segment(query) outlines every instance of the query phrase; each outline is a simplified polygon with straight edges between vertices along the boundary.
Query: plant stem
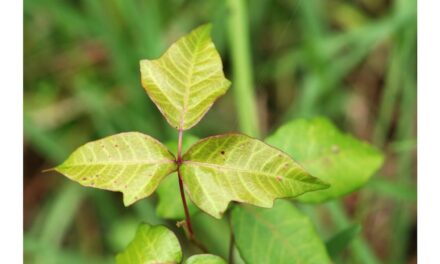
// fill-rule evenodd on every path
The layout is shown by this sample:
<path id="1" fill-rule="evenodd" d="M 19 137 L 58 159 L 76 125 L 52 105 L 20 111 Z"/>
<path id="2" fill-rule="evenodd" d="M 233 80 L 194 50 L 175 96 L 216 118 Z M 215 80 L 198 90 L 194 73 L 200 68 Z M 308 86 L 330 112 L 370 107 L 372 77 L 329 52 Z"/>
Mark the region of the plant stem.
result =
<path id="1" fill-rule="evenodd" d="M 259 137 L 259 126 L 257 108 L 254 92 L 253 73 L 250 53 L 248 17 L 244 0 L 229 0 L 227 4 L 229 11 L 228 26 L 229 40 L 233 72 L 234 97 L 236 106 L 237 107 L 240 130 L 250 136 Z"/>
<path id="2" fill-rule="evenodd" d="M 194 240 L 194 233 L 192 227 L 188 208 L 185 196 L 183 185 L 183 180 L 180 171 L 180 167 L 182 163 L 182 145 L 183 131 L 180 127 L 179 129 L 178 142 L 178 151 L 177 164 L 178 168 L 177 170 L 179 182 L 179 186 L 181 198 L 183 204 L 185 215 L 186 221 L 186 225 L 188 232 L 188 233 L 190 240 Z"/>

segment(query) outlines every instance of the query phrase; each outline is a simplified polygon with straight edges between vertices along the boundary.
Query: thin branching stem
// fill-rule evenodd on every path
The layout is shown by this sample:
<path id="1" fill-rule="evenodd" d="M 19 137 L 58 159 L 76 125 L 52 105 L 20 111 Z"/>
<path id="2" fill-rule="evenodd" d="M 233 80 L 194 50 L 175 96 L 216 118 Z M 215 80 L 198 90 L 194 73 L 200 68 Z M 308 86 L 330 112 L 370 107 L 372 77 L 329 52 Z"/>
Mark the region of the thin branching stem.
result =
<path id="1" fill-rule="evenodd" d="M 185 221 L 189 237 L 190 240 L 194 240 L 194 233 L 192 227 L 188 208 L 185 196 L 183 185 L 183 180 L 180 171 L 180 167 L 182 163 L 182 147 L 183 131 L 180 127 L 179 131 L 178 140 L 178 153 L 177 162 L 178 170 L 177 168 L 179 182 L 179 186 L 181 198 L 183 204 L 185 215 L 185 217 L 186 221 Z"/>

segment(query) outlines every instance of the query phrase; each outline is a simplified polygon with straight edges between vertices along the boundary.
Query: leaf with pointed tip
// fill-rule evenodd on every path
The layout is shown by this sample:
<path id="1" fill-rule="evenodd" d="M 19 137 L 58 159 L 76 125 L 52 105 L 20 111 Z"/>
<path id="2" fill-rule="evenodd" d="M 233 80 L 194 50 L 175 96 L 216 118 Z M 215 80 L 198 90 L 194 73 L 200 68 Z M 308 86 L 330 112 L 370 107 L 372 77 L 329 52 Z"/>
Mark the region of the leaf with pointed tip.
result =
<path id="1" fill-rule="evenodd" d="M 290 155 L 296 160 L 310 173 L 329 183 L 331 187 L 327 189 L 305 194 L 296 199 L 306 202 L 323 202 L 330 199 L 342 196 L 351 192 L 362 186 L 382 165 L 384 158 L 381 152 L 374 147 L 364 142 L 358 140 L 349 135 L 341 133 L 331 122 L 324 118 L 317 118 L 309 120 L 301 119 L 290 122 L 280 128 L 271 136 L 265 141 L 281 149 Z"/>
<path id="2" fill-rule="evenodd" d="M 237 206 L 232 209 L 232 226 L 234 233 L 236 244 L 241 256 L 247 263 L 260 264 L 322 264 L 331 263 L 330 259 L 323 243 L 317 234 L 310 219 L 297 209 L 288 201 L 277 200 L 272 209 L 266 209 L 247 206 Z"/>
<path id="3" fill-rule="evenodd" d="M 293 197 L 311 191 L 329 187 L 317 178 L 311 176 L 286 154 L 260 141 L 241 134 L 227 134 L 206 138 L 193 145 L 183 157 L 183 162 L 180 168 L 185 187 L 192 201 L 201 209 L 216 218 L 220 218 L 230 201 L 244 202 L 263 207 L 272 207 L 274 198 Z"/>
<path id="4" fill-rule="evenodd" d="M 199 27 L 194 30 L 189 34 L 183 37 L 171 46 L 161 58 L 154 60 L 142 60 L 140 64 L 142 84 L 149 96 L 154 102 L 165 117 L 171 126 L 185 130 L 190 128 L 199 122 L 199 121 L 209 109 L 217 98 L 223 95 L 230 86 L 230 82 L 224 77 L 221 59 L 210 37 L 211 25 L 207 24 Z"/>
<path id="5" fill-rule="evenodd" d="M 107 137 L 103 139 L 87 143 L 73 152 L 66 161 L 54 169 L 68 177 L 70 179 L 83 185 L 113 191 L 119 191 L 123 193 L 123 197 L 124 205 L 127 206 L 141 199 L 150 195 L 157 187 L 163 178 L 177 169 L 175 158 L 163 144 L 151 137 L 137 132 L 127 132 Z"/>
<path id="6" fill-rule="evenodd" d="M 135 237 L 125 250 L 116 256 L 116 264 L 137 264 L 141 263 L 145 264 L 168 263 L 180 263 L 182 256 L 181 248 L 177 238 L 170 230 L 163 226 L 151 226 L 147 224 L 141 224 L 138 228 Z"/>
<path id="7" fill-rule="evenodd" d="M 194 255 L 185 261 L 185 264 L 227 264 L 227 262 L 221 258 L 217 256 L 210 254 L 200 254 L 198 255 Z"/>

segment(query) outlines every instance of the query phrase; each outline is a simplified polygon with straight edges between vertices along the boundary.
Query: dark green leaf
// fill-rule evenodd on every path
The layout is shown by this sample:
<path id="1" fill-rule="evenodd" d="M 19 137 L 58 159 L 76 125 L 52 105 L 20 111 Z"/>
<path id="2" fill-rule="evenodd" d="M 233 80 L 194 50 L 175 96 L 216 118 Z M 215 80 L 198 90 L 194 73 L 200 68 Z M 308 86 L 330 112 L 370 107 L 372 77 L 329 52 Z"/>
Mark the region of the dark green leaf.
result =
<path id="1" fill-rule="evenodd" d="M 325 247 L 315 230 L 309 218 L 296 209 L 290 202 L 282 200 L 277 200 L 272 209 L 266 209 L 249 206 L 237 206 L 232 209 L 232 225 L 234 232 L 236 244 L 242 257 L 247 263 L 258 264 L 321 264 L 331 263 L 326 251 Z"/>
<path id="2" fill-rule="evenodd" d="M 333 258 L 340 254 L 350 243 L 361 231 L 362 227 L 358 224 L 357 224 L 350 226 L 336 234 L 332 237 L 326 242 L 326 247 L 329 254 L 332 258 Z"/>

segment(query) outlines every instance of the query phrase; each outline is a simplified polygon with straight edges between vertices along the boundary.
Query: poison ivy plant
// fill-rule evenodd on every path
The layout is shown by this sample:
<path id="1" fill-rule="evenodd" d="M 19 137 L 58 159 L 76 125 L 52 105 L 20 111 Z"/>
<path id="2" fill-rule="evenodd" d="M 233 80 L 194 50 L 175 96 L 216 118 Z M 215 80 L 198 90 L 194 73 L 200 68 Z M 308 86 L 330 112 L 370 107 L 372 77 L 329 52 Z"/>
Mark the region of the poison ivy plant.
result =
<path id="1" fill-rule="evenodd" d="M 214 218 L 221 218 L 231 201 L 250 205 L 233 207 L 231 215 L 232 230 L 236 237 L 237 246 L 244 260 L 249 263 L 330 263 L 324 244 L 316 234 L 310 220 L 287 201 L 276 201 L 274 208 L 269 210 L 250 206 L 272 207 L 276 199 L 297 197 L 299 201 L 320 202 L 346 194 L 360 187 L 381 165 L 383 158 L 379 151 L 368 145 L 340 132 L 327 120 L 321 119 L 295 121 L 282 127 L 264 142 L 242 134 L 227 134 L 214 136 L 199 140 L 188 135 L 184 138 L 183 132 L 196 125 L 218 98 L 226 92 L 230 85 L 223 73 L 221 60 L 210 37 L 211 25 L 203 25 L 180 39 L 169 48 L 162 57 L 154 60 L 142 60 L 140 64 L 142 85 L 147 93 L 171 126 L 177 129 L 178 140 L 166 146 L 149 136 L 136 132 L 126 132 L 88 143 L 74 151 L 64 163 L 52 169 L 85 186 L 122 192 L 124 205 L 128 206 L 150 195 L 157 189 L 159 200 L 156 213 L 164 218 L 177 219 L 185 218 L 183 226 L 192 242 L 203 250 L 204 248 L 194 236 L 189 216 L 200 209 Z M 117 255 L 117 263 L 181 263 L 183 254 L 176 236 L 165 227 L 141 224 L 134 239 L 123 252 Z M 208 254 L 191 256 L 185 263 L 226 263 L 222 258 Z M 230 253 L 235 251 L 232 243 Z"/>
<path id="2" fill-rule="evenodd" d="M 289 201 L 278 200 L 272 209 L 267 209 L 245 206 L 235 207 L 232 211 L 232 227 L 234 232 L 236 243 L 242 257 L 247 263 L 258 264 L 288 264 L 295 263 L 322 264 L 331 263 L 330 259 L 323 243 L 317 234 L 309 218 L 296 209 Z"/>
<path id="3" fill-rule="evenodd" d="M 163 178 L 177 169 L 174 155 L 161 143 L 149 136 L 135 132 L 128 132 L 115 135 L 103 139 L 88 143 L 74 151 L 72 155 L 65 162 L 53 169 L 68 177 L 70 179 L 78 182 L 83 185 L 103 189 L 122 192 L 124 204 L 127 206 L 138 200 L 150 195 L 157 187 Z"/>
<path id="4" fill-rule="evenodd" d="M 304 167 L 308 172 L 330 184 L 330 188 L 305 194 L 297 199 L 304 202 L 323 202 L 327 200 L 345 195 L 357 189 L 366 183 L 371 176 L 380 168 L 383 162 L 384 158 L 381 152 L 372 146 L 364 142 L 358 140 L 349 135 L 340 132 L 331 122 L 324 118 L 316 118 L 310 120 L 302 119 L 293 121 L 286 124 L 280 128 L 271 136 L 267 138 L 266 142 L 281 149 L 290 155 Z"/>
<path id="5" fill-rule="evenodd" d="M 260 141 L 241 134 L 227 134 L 203 139 L 192 146 L 183 157 L 183 161 L 180 170 L 192 201 L 200 208 L 216 218 L 220 218 L 230 201 L 242 202 L 265 207 L 272 207 L 274 198 L 293 197 L 310 191 L 328 188 L 326 184 L 311 176 L 305 171 L 286 154 Z"/>
<path id="6" fill-rule="evenodd" d="M 62 164 L 54 169 L 69 178 L 87 186 L 123 192 L 125 206 L 152 194 L 163 178 L 177 170 L 181 197 L 183 202 L 188 232 L 193 236 L 184 189 L 186 189 L 191 199 L 199 208 L 215 217 L 220 218 L 230 201 L 244 202 L 270 208 L 275 198 L 292 197 L 311 191 L 327 188 L 328 185 L 309 174 L 286 154 L 256 139 L 237 134 L 228 134 L 208 138 L 198 142 L 182 157 L 183 131 L 195 125 L 218 97 L 225 93 L 231 83 L 223 75 L 221 60 L 210 37 L 211 25 L 204 25 L 194 30 L 171 46 L 160 59 L 141 61 L 141 77 L 144 88 L 171 125 L 178 129 L 177 158 L 162 144 L 150 137 L 136 132 L 124 133 L 86 144 L 78 149 Z"/>
<path id="7" fill-rule="evenodd" d="M 134 238 L 123 252 L 119 253 L 116 257 L 116 264 L 151 264 L 168 263 L 166 264 L 179 263 L 182 261 L 182 252 L 181 247 L 177 238 L 170 230 L 163 226 L 151 226 L 147 224 L 140 224 Z M 227 264 L 221 257 L 209 254 L 193 255 L 183 263 L 188 264 Z"/>
<path id="8" fill-rule="evenodd" d="M 211 25 L 203 25 L 194 30 L 187 36 L 182 38 L 172 45 L 160 59 L 154 60 L 142 60 L 140 64 L 141 66 L 141 77 L 143 86 L 148 94 L 168 121 L 170 125 L 178 129 L 186 130 L 194 126 L 203 116 L 209 109 L 217 98 L 224 94 L 230 86 L 230 81 L 225 78 L 223 73 L 221 59 L 210 37 Z"/>

